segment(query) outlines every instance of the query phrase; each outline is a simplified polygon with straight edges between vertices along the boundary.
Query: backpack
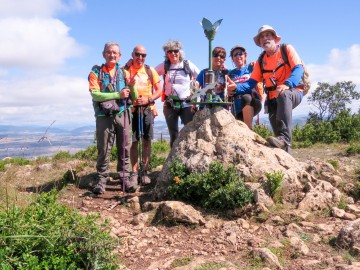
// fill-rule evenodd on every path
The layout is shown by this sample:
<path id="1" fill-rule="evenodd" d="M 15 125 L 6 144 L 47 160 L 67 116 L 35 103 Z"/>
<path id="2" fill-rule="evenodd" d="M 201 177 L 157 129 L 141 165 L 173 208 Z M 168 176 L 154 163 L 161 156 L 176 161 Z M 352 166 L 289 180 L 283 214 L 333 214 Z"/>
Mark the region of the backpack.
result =
<path id="1" fill-rule="evenodd" d="M 170 69 L 173 70 L 184 70 L 185 74 L 189 75 L 191 80 L 192 76 L 192 72 L 190 68 L 188 60 L 183 60 L 183 66 L 182 68 L 174 69 Z M 164 79 L 166 75 L 170 68 L 171 63 L 170 62 L 167 58 L 164 63 Z"/>
<path id="2" fill-rule="evenodd" d="M 286 50 L 287 44 L 285 43 L 280 45 L 282 59 L 285 61 L 274 70 L 265 70 L 263 67 L 263 58 L 265 54 L 265 51 L 262 52 L 259 57 L 258 60 L 259 65 L 262 73 L 275 72 L 281 67 L 285 64 L 290 65 L 287 54 L 287 48 Z M 302 62 L 304 70 L 304 72 L 299 85 L 298 86 L 303 89 L 303 94 L 306 95 L 311 87 L 311 83 L 308 70 L 305 64 Z"/>
<path id="3" fill-rule="evenodd" d="M 153 75 L 151 71 L 150 66 L 146 64 L 144 64 L 145 70 L 148 76 L 148 78 L 153 88 Z M 125 65 L 124 68 L 125 70 L 129 70 L 130 67 L 127 65 Z"/>
<path id="4" fill-rule="evenodd" d="M 170 67 L 171 63 L 170 60 L 166 59 L 164 62 L 164 67 L 163 82 L 164 80 L 162 95 L 161 100 L 164 101 L 165 101 L 165 78 L 167 73 L 170 69 Z M 185 74 L 189 75 L 191 81 L 192 77 L 192 72 L 190 68 L 188 60 L 183 60 L 183 67 L 181 68 L 175 69 L 171 69 L 172 70 L 182 70 L 186 73 Z"/>

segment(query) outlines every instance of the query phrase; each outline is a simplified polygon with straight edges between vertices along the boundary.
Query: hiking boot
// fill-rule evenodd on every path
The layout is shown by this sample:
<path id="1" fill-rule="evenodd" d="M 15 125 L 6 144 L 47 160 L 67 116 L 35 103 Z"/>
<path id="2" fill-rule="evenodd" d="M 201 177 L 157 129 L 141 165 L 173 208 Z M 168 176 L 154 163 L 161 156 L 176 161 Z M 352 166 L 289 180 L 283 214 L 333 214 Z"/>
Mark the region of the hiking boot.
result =
<path id="1" fill-rule="evenodd" d="M 147 185 L 151 183 L 151 181 L 150 177 L 149 177 L 147 172 L 145 170 L 143 174 L 141 177 L 141 182 L 143 185 Z"/>
<path id="2" fill-rule="evenodd" d="M 92 192 L 97 195 L 102 194 L 105 192 L 105 186 L 104 188 L 101 184 L 97 184 L 93 189 L 93 190 Z"/>
<path id="3" fill-rule="evenodd" d="M 135 171 L 135 173 L 132 173 L 130 177 L 126 179 L 123 179 L 123 181 L 127 181 L 125 183 L 125 185 L 126 192 L 128 192 L 132 193 L 136 191 L 138 184 L 138 175 Z"/>
<path id="4" fill-rule="evenodd" d="M 286 150 L 287 146 L 287 144 L 284 140 L 283 137 L 280 136 L 276 137 L 270 136 L 269 138 L 268 136 L 267 142 L 271 145 L 277 148 L 279 148 L 285 150 Z"/>

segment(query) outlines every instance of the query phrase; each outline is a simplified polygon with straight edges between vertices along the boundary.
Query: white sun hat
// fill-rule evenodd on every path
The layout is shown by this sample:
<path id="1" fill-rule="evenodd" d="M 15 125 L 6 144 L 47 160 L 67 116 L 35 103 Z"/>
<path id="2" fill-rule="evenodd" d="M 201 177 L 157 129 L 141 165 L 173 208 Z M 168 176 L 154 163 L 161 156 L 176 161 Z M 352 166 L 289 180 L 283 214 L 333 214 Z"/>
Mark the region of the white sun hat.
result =
<path id="1" fill-rule="evenodd" d="M 256 45 L 260 47 L 261 47 L 259 39 L 261 33 L 266 32 L 264 31 L 269 31 L 273 33 L 274 34 L 276 43 L 278 43 L 281 39 L 281 37 L 277 35 L 276 31 L 270 26 L 268 25 L 264 25 L 259 28 L 258 33 L 253 39 Z"/>

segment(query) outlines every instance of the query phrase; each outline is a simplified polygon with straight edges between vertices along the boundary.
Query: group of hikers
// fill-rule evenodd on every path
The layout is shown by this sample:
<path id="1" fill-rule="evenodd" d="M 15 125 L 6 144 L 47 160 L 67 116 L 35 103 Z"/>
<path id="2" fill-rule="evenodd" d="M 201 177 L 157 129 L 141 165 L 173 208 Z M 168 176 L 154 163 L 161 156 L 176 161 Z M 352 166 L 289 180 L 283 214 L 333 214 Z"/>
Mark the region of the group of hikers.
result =
<path id="1" fill-rule="evenodd" d="M 148 174 L 148 170 L 153 136 L 154 118 L 157 114 L 154 100 L 161 98 L 163 102 L 163 110 L 170 136 L 170 146 L 172 146 L 179 133 L 179 117 L 184 125 L 192 121 L 198 105 L 188 102 L 191 97 L 192 85 L 201 89 L 206 87 L 206 69 L 200 71 L 194 63 L 185 59 L 181 41 L 170 40 L 163 45 L 166 60 L 154 68 L 145 64 L 147 53 L 143 45 L 134 46 L 131 59 L 122 67 L 119 62 L 121 55 L 119 43 L 107 42 L 102 53 L 106 62 L 100 66 L 93 66 L 89 76 L 89 90 L 92 97 L 96 120 L 96 131 L 98 156 L 96 165 L 98 182 L 92 191 L 97 195 L 105 192 L 106 183 L 109 177 L 110 153 L 115 141 L 117 148 L 117 168 L 124 191 L 134 192 L 139 183 L 148 185 L 151 181 Z M 254 116 L 260 112 L 264 100 L 265 113 L 269 114 L 270 123 L 275 136 L 270 136 L 267 140 L 270 145 L 290 152 L 291 134 L 292 110 L 299 105 L 303 97 L 303 91 L 301 82 L 304 72 L 303 63 L 292 45 L 279 44 L 281 38 L 270 25 L 262 25 L 253 39 L 256 45 L 264 50 L 256 62 L 247 63 L 247 50 L 239 44 L 230 49 L 230 56 L 236 68 L 230 71 L 225 67 L 226 51 L 223 47 L 215 47 L 212 52 L 212 68 L 215 82 L 213 93 L 223 100 L 226 98 L 224 93 L 228 93 L 228 98 L 232 103 L 230 108 L 236 119 L 243 121 L 251 130 Z M 202 96 L 200 100 L 206 102 L 206 96 Z M 162 87 L 160 75 L 164 77 Z M 263 101 L 263 93 L 267 95 Z"/>

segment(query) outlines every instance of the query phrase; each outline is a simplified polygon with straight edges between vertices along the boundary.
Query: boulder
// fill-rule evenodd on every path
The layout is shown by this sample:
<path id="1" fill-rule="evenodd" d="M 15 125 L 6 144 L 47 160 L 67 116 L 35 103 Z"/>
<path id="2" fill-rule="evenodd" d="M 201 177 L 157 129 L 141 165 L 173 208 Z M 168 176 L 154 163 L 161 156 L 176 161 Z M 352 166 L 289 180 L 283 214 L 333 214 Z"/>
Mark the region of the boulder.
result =
<path id="1" fill-rule="evenodd" d="M 311 177 L 304 169 L 302 164 L 298 162 L 288 153 L 280 149 L 269 147 L 263 138 L 248 128 L 243 122 L 236 120 L 231 113 L 222 107 L 216 106 L 216 107 L 199 111 L 194 115 L 194 119 L 184 127 L 183 127 L 166 160 L 161 173 L 157 180 L 154 190 L 154 199 L 159 200 L 166 198 L 169 181 L 172 181 L 169 168 L 172 162 L 177 158 L 188 168 L 190 172 L 202 173 L 208 170 L 210 164 L 215 161 L 221 162 L 225 166 L 234 166 L 247 182 L 260 182 L 264 181 L 266 172 L 282 171 L 284 175 L 283 186 L 286 188 L 285 201 L 296 201 L 298 194 L 302 187 L 304 182 L 310 181 Z"/>

